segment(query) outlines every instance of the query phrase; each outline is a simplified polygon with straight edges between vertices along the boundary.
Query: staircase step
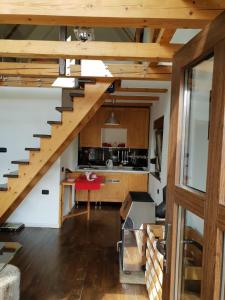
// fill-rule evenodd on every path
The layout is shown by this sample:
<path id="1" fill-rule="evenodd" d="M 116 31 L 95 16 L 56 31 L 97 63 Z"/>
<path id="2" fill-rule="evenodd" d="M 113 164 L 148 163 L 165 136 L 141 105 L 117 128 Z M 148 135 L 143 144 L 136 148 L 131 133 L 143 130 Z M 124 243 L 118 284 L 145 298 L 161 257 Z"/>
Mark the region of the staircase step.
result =
<path id="1" fill-rule="evenodd" d="M 33 134 L 33 137 L 42 138 L 51 138 L 51 135 L 43 134 Z"/>
<path id="2" fill-rule="evenodd" d="M 13 171 L 15 172 L 11 172 L 7 174 L 4 174 L 3 177 L 12 178 L 18 178 L 19 177 L 18 172 L 19 171 Z"/>
<path id="3" fill-rule="evenodd" d="M 72 98 L 73 97 L 84 97 L 85 96 L 84 92 L 80 91 L 82 92 L 74 92 L 70 93 L 70 97 Z"/>
<path id="4" fill-rule="evenodd" d="M 16 164 L 25 165 L 29 165 L 29 160 L 14 160 L 16 161 L 11 161 L 12 164 Z"/>
<path id="5" fill-rule="evenodd" d="M 40 148 L 35 148 L 27 147 L 26 146 L 25 151 L 35 151 L 39 152 L 40 150 Z"/>
<path id="6" fill-rule="evenodd" d="M 63 121 L 59 118 L 48 118 L 45 122 L 47 126 L 47 120 L 59 120 L 64 123 L 60 126 L 60 135 L 55 127 L 50 128 L 54 132 L 37 130 L 33 136 L 39 138 L 40 145 L 33 145 L 33 147 L 41 147 L 41 152 L 28 152 L 30 159 L 30 165 L 15 165 L 11 170 L 4 173 L 9 173 L 16 170 L 19 166 L 19 178 L 3 178 L 8 180 L 8 191 L 0 192 L 0 223 L 4 223 L 35 185 L 44 175 L 44 174 L 59 157 L 64 150 L 68 142 L 74 137 L 78 130 L 83 129 L 82 128 L 104 101 L 103 97 L 105 92 L 112 80 L 110 77 L 108 82 L 98 80 L 95 85 L 89 85 L 85 87 L 86 90 L 84 98 L 77 98 L 78 102 L 82 99 L 78 105 L 74 105 L 74 111 L 70 113 L 62 113 Z M 28 156 L 18 156 L 16 157 L 28 159 Z M 69 91 L 69 93 L 78 90 L 74 89 Z M 71 106 L 68 104 L 63 104 L 62 106 Z M 28 147 L 32 147 L 32 144 L 27 144 Z M 2 183 L 6 183 L 6 181 L 2 181 Z M 59 104 L 55 106 L 61 106 Z"/>
<path id="7" fill-rule="evenodd" d="M 96 84 L 96 79 L 90 78 L 78 78 L 78 84 Z"/>
<path id="8" fill-rule="evenodd" d="M 69 111 L 73 111 L 73 107 L 56 107 L 56 110 L 60 112 Z"/>
<path id="9" fill-rule="evenodd" d="M 62 125 L 62 121 L 48 121 L 46 122 L 50 125 Z"/>
<path id="10" fill-rule="evenodd" d="M 8 185 L 6 184 L 0 184 L 0 191 L 7 191 L 8 189 Z"/>

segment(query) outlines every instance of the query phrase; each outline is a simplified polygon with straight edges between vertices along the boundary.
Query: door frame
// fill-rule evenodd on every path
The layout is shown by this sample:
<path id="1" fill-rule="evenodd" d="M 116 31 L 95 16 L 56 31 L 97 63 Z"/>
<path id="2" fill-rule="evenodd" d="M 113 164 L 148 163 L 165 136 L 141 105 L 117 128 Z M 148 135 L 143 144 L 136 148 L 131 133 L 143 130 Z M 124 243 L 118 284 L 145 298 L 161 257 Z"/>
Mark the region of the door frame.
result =
<path id="1" fill-rule="evenodd" d="M 164 273 L 163 300 L 173 300 L 176 264 L 176 251 L 178 227 L 178 207 L 181 206 L 204 219 L 203 266 L 202 294 L 200 299 L 220 299 L 221 275 L 223 251 L 223 232 L 225 232 L 225 120 L 225 16 L 225 11 L 220 15 L 193 39 L 178 51 L 173 60 L 170 125 L 168 163 L 167 199 L 166 222 L 171 225 L 171 231 L 168 246 L 167 269 Z M 184 186 L 180 184 L 180 171 L 182 147 L 182 121 L 184 81 L 184 74 L 185 68 L 192 64 L 202 60 L 210 54 L 214 54 L 214 61 L 210 116 L 208 160 L 207 182 L 206 193 L 199 192 Z"/>

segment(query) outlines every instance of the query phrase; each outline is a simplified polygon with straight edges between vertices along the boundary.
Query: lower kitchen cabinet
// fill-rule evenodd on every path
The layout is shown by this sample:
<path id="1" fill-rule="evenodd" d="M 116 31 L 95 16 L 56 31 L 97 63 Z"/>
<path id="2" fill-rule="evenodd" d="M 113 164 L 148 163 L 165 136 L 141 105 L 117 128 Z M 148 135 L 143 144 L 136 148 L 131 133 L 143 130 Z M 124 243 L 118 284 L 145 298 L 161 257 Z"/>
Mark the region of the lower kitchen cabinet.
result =
<path id="1" fill-rule="evenodd" d="M 99 201 L 100 202 L 123 202 L 125 199 L 129 191 L 139 191 L 148 192 L 148 174 L 128 173 L 98 172 L 97 175 L 104 176 L 106 179 L 106 183 L 102 186 L 100 190 L 96 190 L 91 191 L 91 202 Z M 87 201 L 87 191 L 76 191 L 76 201 Z M 85 173 L 81 172 L 77 172 L 70 174 L 70 177 L 74 177 L 76 178 Z"/>
<path id="2" fill-rule="evenodd" d="M 126 176 L 127 182 L 127 188 L 125 197 L 128 193 L 130 191 L 140 191 L 147 192 L 148 190 L 148 174 L 140 174 L 134 173 L 136 174 L 128 174 L 128 176 Z"/>

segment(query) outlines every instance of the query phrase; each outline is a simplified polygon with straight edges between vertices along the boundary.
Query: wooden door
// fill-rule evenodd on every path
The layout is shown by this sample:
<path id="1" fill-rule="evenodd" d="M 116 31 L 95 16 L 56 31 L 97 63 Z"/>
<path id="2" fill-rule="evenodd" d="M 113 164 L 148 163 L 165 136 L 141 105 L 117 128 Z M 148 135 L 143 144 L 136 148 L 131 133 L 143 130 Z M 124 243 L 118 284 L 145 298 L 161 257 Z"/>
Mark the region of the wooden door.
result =
<path id="1" fill-rule="evenodd" d="M 168 170 L 167 203 L 167 212 L 166 219 L 169 226 L 167 249 L 167 265 L 164 272 L 164 278 L 163 299 L 178 300 L 200 299 L 205 300 L 224 299 L 224 283 L 223 250 L 225 226 L 225 104 L 225 11 L 211 23 L 197 36 L 176 54 L 173 62 L 172 93 Z"/>

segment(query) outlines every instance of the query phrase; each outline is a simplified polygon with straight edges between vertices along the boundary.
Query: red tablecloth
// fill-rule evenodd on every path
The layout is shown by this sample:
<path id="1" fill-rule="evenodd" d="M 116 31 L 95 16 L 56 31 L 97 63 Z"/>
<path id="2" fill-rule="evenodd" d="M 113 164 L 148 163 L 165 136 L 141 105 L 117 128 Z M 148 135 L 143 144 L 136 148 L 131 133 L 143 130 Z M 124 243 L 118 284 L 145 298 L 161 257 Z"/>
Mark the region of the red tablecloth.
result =
<path id="1" fill-rule="evenodd" d="M 101 186 L 101 185 L 104 181 L 105 178 L 102 176 L 98 176 L 95 180 L 91 181 L 89 181 L 85 178 L 87 177 L 83 175 L 77 178 L 75 182 L 75 188 L 78 190 L 99 190 Z"/>

